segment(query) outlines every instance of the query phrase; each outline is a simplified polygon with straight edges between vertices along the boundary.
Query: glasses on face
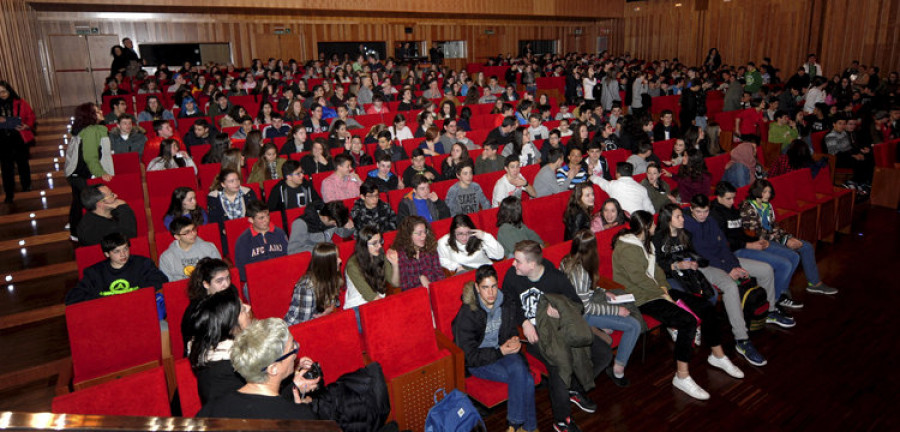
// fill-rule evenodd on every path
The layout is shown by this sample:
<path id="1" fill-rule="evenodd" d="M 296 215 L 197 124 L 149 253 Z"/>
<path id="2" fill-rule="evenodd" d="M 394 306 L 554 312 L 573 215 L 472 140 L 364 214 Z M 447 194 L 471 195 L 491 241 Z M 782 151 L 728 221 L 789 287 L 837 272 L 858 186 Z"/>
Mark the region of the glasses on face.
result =
<path id="1" fill-rule="evenodd" d="M 297 341 L 294 341 L 292 345 L 292 349 L 287 353 L 279 357 L 273 361 L 270 365 L 280 362 L 294 355 L 298 354 L 299 349 L 299 345 Z M 261 369 L 262 372 L 266 372 L 268 366 Z"/>
<path id="2" fill-rule="evenodd" d="M 190 229 L 187 229 L 179 233 L 180 236 L 185 236 L 193 233 L 197 233 L 198 231 L 199 230 L 195 227 L 194 227 Z"/>
<path id="3" fill-rule="evenodd" d="M 384 245 L 384 239 L 380 239 L 378 240 L 366 242 L 369 247 L 378 247 Z"/>
<path id="4" fill-rule="evenodd" d="M 471 236 L 473 234 L 469 231 L 459 231 L 455 233 L 454 232 L 455 237 L 460 238 L 467 238 Z"/>

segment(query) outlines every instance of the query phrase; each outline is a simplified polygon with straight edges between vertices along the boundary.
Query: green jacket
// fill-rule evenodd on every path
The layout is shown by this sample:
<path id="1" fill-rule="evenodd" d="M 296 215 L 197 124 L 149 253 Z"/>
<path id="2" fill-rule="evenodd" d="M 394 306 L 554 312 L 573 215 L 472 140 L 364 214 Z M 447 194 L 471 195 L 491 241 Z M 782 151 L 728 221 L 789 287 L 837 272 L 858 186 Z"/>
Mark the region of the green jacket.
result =
<path id="1" fill-rule="evenodd" d="M 351 280 L 356 289 L 367 303 L 376 300 L 379 295 L 367 282 L 357 259 L 356 253 L 349 258 L 345 268 L 347 278 Z M 386 284 L 389 283 L 391 275 L 393 271 L 391 263 L 385 258 L 383 268 Z"/>
<path id="2" fill-rule="evenodd" d="M 751 94 L 759 92 L 761 88 L 763 83 L 762 76 L 759 70 L 757 69 L 751 72 L 749 71 L 746 72 L 744 77 L 745 81 L 744 91 L 750 92 Z"/>
<path id="3" fill-rule="evenodd" d="M 550 364 L 558 368 L 560 376 L 565 384 L 566 388 L 570 388 L 573 374 L 587 392 L 594 387 L 593 365 L 591 358 L 591 346 L 594 336 L 587 322 L 582 315 L 582 305 L 560 294 L 543 294 L 539 300 L 536 319 L 536 329 L 539 337 L 538 344 L 541 352 Z M 550 318 L 546 313 L 548 305 L 552 305 L 559 313 L 560 319 Z"/>
<path id="4" fill-rule="evenodd" d="M 638 244 L 639 240 L 633 235 L 623 235 L 617 242 L 612 255 L 613 269 L 613 280 L 625 286 L 626 291 L 634 295 L 636 305 L 640 306 L 650 301 L 663 298 L 664 292 L 663 287 L 668 290 L 669 286 L 663 271 L 656 263 L 655 254 L 649 255 L 644 252 L 643 247 Z"/>
<path id="5" fill-rule="evenodd" d="M 100 147 L 101 139 L 108 136 L 108 130 L 106 126 L 102 125 L 93 125 L 85 128 L 78 134 L 81 140 L 83 159 L 88 169 L 93 177 L 100 177 L 107 174 L 100 163 Z"/>
<path id="6" fill-rule="evenodd" d="M 782 153 L 784 153 L 790 145 L 791 142 L 799 137 L 798 129 L 789 125 L 782 126 L 776 122 L 773 122 L 769 124 L 768 139 L 769 143 L 776 143 L 780 144 Z"/>

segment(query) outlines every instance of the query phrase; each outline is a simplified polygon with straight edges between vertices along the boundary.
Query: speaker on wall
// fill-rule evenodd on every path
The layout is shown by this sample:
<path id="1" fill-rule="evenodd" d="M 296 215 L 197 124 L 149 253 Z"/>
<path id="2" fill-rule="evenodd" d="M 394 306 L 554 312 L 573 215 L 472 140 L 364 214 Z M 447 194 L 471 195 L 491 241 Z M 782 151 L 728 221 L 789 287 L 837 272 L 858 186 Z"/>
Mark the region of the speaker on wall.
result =
<path id="1" fill-rule="evenodd" d="M 412 34 L 413 32 L 413 28 L 411 27 L 405 27 L 405 29 L 404 29 L 406 34 Z"/>

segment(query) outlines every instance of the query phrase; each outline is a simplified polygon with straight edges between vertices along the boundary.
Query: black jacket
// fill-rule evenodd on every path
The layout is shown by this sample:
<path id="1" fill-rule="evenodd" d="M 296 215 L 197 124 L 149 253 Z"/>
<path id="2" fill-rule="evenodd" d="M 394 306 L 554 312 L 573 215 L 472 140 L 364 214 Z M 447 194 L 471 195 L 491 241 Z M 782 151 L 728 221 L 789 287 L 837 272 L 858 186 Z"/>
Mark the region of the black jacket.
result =
<path id="1" fill-rule="evenodd" d="M 683 92 L 680 99 L 681 110 L 680 113 L 680 121 L 683 129 L 687 129 L 695 119 L 695 117 L 706 115 L 706 94 L 704 90 L 695 91 L 687 89 Z"/>
<path id="2" fill-rule="evenodd" d="M 717 200 L 713 200 L 710 207 L 710 216 L 718 225 L 720 229 L 725 235 L 728 241 L 729 247 L 732 251 L 745 248 L 747 243 L 756 241 L 757 239 L 748 235 L 744 232 L 741 220 L 740 210 L 733 207 L 729 208 L 721 204 Z"/>
<path id="3" fill-rule="evenodd" d="M 208 196 L 207 206 L 208 220 L 211 223 L 219 223 L 221 224 L 228 220 L 221 202 L 219 196 L 223 192 L 219 191 L 213 191 Z M 253 201 L 259 200 L 253 190 L 245 186 L 241 186 L 241 190 L 243 194 L 243 204 L 245 212 L 248 204 Z"/>
<path id="4" fill-rule="evenodd" d="M 135 214 L 128 204 L 123 204 L 111 211 L 112 218 L 108 219 L 91 212 L 86 213 L 80 222 L 76 231 L 79 242 L 82 246 L 86 246 L 99 244 L 103 237 L 111 233 L 118 232 L 129 238 L 137 237 L 137 227 Z"/>
<path id="5" fill-rule="evenodd" d="M 164 283 L 168 282 L 167 278 L 155 265 L 149 258 L 132 254 L 127 263 L 120 269 L 113 269 L 108 259 L 85 269 L 83 278 L 77 283 L 75 287 L 66 294 L 65 303 L 69 305 L 84 301 L 92 300 L 107 296 L 126 293 L 142 288 L 153 287 L 160 289 Z"/>
<path id="6" fill-rule="evenodd" d="M 281 211 L 295 208 L 304 207 L 314 202 L 320 202 L 322 199 L 311 185 L 311 182 L 306 181 L 296 188 L 290 188 L 282 178 L 272 189 L 269 193 L 267 205 L 270 211 Z"/>
<path id="7" fill-rule="evenodd" d="M 504 356 L 499 348 L 479 348 L 484 339 L 487 322 L 487 313 L 481 306 L 476 292 L 467 290 L 464 293 L 464 302 L 452 323 L 452 329 L 455 344 L 464 352 L 466 367 L 471 368 L 484 366 L 495 362 Z M 512 337 L 518 335 L 518 324 L 516 320 L 516 307 L 513 301 L 505 298 L 499 306 L 501 310 L 501 321 L 497 343 L 501 345 Z"/>
<path id="8" fill-rule="evenodd" d="M 565 222 L 564 240 L 567 241 L 573 239 L 575 234 L 582 229 L 591 229 L 591 216 L 585 212 L 578 212 Z"/>

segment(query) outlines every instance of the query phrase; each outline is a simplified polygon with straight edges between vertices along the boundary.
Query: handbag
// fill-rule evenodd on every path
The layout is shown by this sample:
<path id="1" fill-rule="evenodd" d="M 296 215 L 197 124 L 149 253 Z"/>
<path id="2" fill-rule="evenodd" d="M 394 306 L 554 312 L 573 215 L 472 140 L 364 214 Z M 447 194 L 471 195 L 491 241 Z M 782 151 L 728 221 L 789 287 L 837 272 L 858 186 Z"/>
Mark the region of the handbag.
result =
<path id="1" fill-rule="evenodd" d="M 713 287 L 700 271 L 691 269 L 687 269 L 685 270 L 677 270 L 672 273 L 675 279 L 681 284 L 685 291 L 692 295 L 706 299 L 710 298 L 714 295 Z"/>

